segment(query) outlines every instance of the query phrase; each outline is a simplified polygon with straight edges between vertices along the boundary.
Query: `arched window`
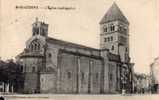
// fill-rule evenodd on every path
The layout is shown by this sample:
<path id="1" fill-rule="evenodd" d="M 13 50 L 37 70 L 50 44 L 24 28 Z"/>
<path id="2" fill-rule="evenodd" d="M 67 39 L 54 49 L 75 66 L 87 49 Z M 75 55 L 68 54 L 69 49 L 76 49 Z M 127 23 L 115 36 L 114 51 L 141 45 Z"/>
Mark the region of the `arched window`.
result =
<path id="1" fill-rule="evenodd" d="M 104 32 L 107 32 L 108 31 L 106 26 L 104 29 Z"/>
<path id="2" fill-rule="evenodd" d="M 111 25 L 110 28 L 111 31 L 115 31 L 115 26 L 113 25 Z"/>
<path id="3" fill-rule="evenodd" d="M 67 76 L 69 80 L 71 77 L 71 72 L 67 72 Z"/>
<path id="4" fill-rule="evenodd" d="M 110 37 L 111 41 L 113 41 L 113 36 Z"/>
<path id="5" fill-rule="evenodd" d="M 37 46 L 37 50 L 40 50 L 40 43 L 38 43 Z"/>
<path id="6" fill-rule="evenodd" d="M 128 48 L 125 48 L 125 51 L 128 52 Z"/>
<path id="7" fill-rule="evenodd" d="M 108 43 L 110 41 L 110 37 L 108 37 Z"/>
<path id="8" fill-rule="evenodd" d="M 35 72 L 36 70 L 35 66 L 32 67 L 32 72 Z"/>
<path id="9" fill-rule="evenodd" d="M 107 42 L 107 38 L 104 38 L 104 42 Z"/>
<path id="10" fill-rule="evenodd" d="M 114 50 L 114 46 L 113 45 L 111 49 Z"/>
<path id="11" fill-rule="evenodd" d="M 45 31 L 42 27 L 41 29 L 41 35 L 44 36 L 45 36 Z"/>
<path id="12" fill-rule="evenodd" d="M 34 49 L 32 50 L 37 50 L 37 43 L 35 43 L 33 47 Z"/>
<path id="13" fill-rule="evenodd" d="M 50 53 L 48 53 L 48 57 L 51 58 L 52 56 L 52 54 Z"/>
<path id="14" fill-rule="evenodd" d="M 39 28 L 37 27 L 35 27 L 31 30 L 33 31 L 33 35 L 38 35 L 39 33 Z"/>
<path id="15" fill-rule="evenodd" d="M 109 78 L 111 82 L 113 79 L 113 75 L 111 74 L 109 74 Z"/>
<path id="16" fill-rule="evenodd" d="M 37 39 L 35 40 L 33 40 L 30 45 L 29 47 L 31 51 L 40 51 L 41 49 L 41 45 L 39 40 Z"/>

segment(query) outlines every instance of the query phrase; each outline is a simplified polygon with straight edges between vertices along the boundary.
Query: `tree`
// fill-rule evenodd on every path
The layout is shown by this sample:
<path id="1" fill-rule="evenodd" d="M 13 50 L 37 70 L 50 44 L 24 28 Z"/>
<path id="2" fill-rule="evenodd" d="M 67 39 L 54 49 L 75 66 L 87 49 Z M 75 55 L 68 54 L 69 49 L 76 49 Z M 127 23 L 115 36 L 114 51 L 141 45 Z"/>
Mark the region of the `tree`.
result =
<path id="1" fill-rule="evenodd" d="M 5 82 L 9 79 L 8 78 L 5 71 L 6 67 L 6 62 L 5 62 L 1 60 L 0 61 L 0 80 L 1 82 Z"/>
<path id="2" fill-rule="evenodd" d="M 23 78 L 22 67 L 21 65 L 14 62 L 12 61 L 14 60 L 8 60 L 8 62 L 6 62 L 0 63 L 0 81 L 5 82 L 3 83 L 8 83 L 9 85 L 14 87 L 14 91 L 16 91 L 16 93 L 19 89 L 20 88 L 23 86 Z M 11 88 L 10 89 L 11 91 Z"/>

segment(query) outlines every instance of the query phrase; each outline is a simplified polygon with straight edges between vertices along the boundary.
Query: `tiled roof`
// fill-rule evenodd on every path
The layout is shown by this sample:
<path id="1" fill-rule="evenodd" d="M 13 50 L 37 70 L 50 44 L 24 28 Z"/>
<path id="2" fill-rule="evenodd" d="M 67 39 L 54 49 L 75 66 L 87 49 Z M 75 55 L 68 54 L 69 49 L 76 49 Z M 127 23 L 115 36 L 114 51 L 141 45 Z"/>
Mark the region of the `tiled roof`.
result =
<path id="1" fill-rule="evenodd" d="M 47 42 L 61 45 L 65 46 L 70 47 L 78 48 L 91 50 L 100 51 L 100 50 L 95 48 L 89 47 L 82 45 L 69 42 L 61 40 L 56 39 L 54 38 L 48 37 L 46 40 Z"/>
<path id="2" fill-rule="evenodd" d="M 123 14 L 120 9 L 117 5 L 118 4 L 114 3 L 113 4 L 109 9 L 100 22 L 100 24 L 103 24 L 104 23 L 113 21 L 118 20 L 125 22 L 126 24 L 130 24 L 129 23 L 127 19 Z"/>

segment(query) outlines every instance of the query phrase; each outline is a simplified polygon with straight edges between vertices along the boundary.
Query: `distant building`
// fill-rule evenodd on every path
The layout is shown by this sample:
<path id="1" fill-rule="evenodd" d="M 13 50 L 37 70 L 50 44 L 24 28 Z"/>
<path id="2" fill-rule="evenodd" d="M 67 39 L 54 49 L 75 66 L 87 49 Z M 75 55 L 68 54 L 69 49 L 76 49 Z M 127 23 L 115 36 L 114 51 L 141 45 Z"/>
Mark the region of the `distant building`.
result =
<path id="1" fill-rule="evenodd" d="M 135 72 L 134 77 L 134 93 L 149 93 L 150 91 L 150 77 L 148 75 L 144 74 L 136 74 Z"/>
<path id="2" fill-rule="evenodd" d="M 60 40 L 48 37 L 48 24 L 43 23 L 37 19 L 32 25 L 32 37 L 29 38 L 26 43 L 26 47 L 22 53 L 17 56 L 17 59 L 19 59 L 23 66 L 23 70 L 25 78 L 24 81 L 24 92 L 27 93 L 80 93 L 78 94 L 87 93 L 95 94 L 106 93 L 120 93 L 123 89 L 127 92 L 132 92 L 133 74 L 133 65 L 130 61 L 129 52 L 129 22 L 123 14 L 115 3 L 114 3 L 108 11 L 100 22 L 100 49 L 97 49 L 81 45 Z"/>
<path id="3" fill-rule="evenodd" d="M 159 93 L 159 58 L 155 58 L 157 59 L 154 59 L 154 61 L 150 66 L 150 82 L 152 93 Z"/>

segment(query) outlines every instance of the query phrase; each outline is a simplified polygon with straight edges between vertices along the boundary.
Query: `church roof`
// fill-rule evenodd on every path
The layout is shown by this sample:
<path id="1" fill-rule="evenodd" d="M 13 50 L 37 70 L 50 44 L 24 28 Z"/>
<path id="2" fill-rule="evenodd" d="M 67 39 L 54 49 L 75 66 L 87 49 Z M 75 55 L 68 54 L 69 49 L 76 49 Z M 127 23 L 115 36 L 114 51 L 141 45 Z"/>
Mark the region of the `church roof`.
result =
<path id="1" fill-rule="evenodd" d="M 46 42 L 53 43 L 65 46 L 70 47 L 78 48 L 91 50 L 100 51 L 99 49 L 94 48 L 86 46 L 79 44 L 77 44 L 65 41 L 56 39 L 54 38 L 49 37 L 45 40 L 48 41 Z"/>
<path id="2" fill-rule="evenodd" d="M 119 20 L 125 22 L 126 24 L 130 24 L 129 23 L 127 19 L 121 11 L 119 7 L 118 7 L 116 3 L 112 3 L 114 4 L 109 8 L 107 12 L 104 16 L 100 22 L 100 24 L 101 24 L 112 21 Z"/>

